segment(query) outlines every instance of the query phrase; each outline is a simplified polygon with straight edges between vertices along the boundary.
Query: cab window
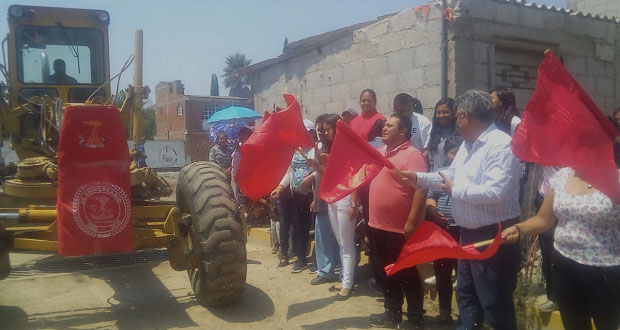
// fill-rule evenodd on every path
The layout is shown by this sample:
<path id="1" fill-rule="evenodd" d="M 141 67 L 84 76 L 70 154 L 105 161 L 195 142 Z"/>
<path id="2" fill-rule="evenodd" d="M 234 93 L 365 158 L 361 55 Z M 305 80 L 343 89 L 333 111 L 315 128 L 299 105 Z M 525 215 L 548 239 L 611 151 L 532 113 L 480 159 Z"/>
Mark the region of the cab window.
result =
<path id="1" fill-rule="evenodd" d="M 18 64 L 18 74 L 20 82 L 27 84 L 69 85 L 86 84 L 101 84 L 104 80 L 104 62 L 103 35 L 101 31 L 94 29 L 66 27 L 59 25 L 54 27 L 40 26 L 21 26 L 16 31 L 17 58 Z"/>

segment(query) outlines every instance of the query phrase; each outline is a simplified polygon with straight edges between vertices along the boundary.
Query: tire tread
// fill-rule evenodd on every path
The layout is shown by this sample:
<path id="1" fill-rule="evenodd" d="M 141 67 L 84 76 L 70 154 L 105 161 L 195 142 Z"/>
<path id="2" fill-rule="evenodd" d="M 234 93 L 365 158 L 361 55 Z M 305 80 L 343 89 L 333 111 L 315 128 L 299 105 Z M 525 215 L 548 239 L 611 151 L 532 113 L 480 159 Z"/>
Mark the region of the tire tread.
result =
<path id="1" fill-rule="evenodd" d="M 180 171 L 177 188 L 177 203 L 181 208 L 183 212 L 191 214 L 193 226 L 199 242 L 198 247 L 201 261 L 197 269 L 188 270 L 188 276 L 193 290 L 199 302 L 205 306 L 224 304 L 233 302 L 241 296 L 247 276 L 247 258 L 243 231 L 240 218 L 233 200 L 231 187 L 219 166 L 211 162 L 196 162 L 186 166 Z"/>

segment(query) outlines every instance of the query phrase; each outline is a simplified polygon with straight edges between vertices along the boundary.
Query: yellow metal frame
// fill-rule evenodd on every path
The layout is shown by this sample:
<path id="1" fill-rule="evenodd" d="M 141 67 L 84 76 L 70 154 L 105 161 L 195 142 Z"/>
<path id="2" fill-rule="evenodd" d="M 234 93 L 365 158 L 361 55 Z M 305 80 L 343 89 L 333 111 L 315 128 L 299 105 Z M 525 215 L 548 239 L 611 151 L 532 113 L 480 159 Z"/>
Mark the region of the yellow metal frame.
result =
<path id="1" fill-rule="evenodd" d="M 43 26 L 56 27 L 58 22 L 62 22 L 63 26 L 70 28 L 86 28 L 95 29 L 101 32 L 103 37 L 103 52 L 104 78 L 102 82 L 97 84 L 79 84 L 83 88 L 99 88 L 103 83 L 102 89 L 108 98 L 111 94 L 110 85 L 104 83 L 110 80 L 109 41 L 108 29 L 109 21 L 103 23 L 97 19 L 97 13 L 105 11 L 98 10 L 44 7 L 36 6 L 21 6 L 24 13 L 22 17 L 16 18 L 9 15 L 8 19 L 9 31 L 7 42 L 8 48 L 8 62 L 9 78 L 8 103 L 0 100 L 0 118 L 12 139 L 13 146 L 20 159 L 44 155 L 35 151 L 37 147 L 22 137 L 20 130 L 19 119 L 24 109 L 19 104 L 19 90 L 25 87 L 34 88 L 48 88 L 55 89 L 58 93 L 58 97 L 63 101 L 63 105 L 67 104 L 69 90 L 75 87 L 75 85 L 60 85 L 24 83 L 18 80 L 16 41 L 16 31 L 19 26 Z"/>
<path id="2" fill-rule="evenodd" d="M 38 103 L 46 119 L 51 120 L 56 112 L 54 106 L 55 100 L 48 96 L 31 98 L 26 104 L 19 104 L 19 92 L 23 87 L 36 88 L 52 88 L 57 91 L 63 107 L 69 106 L 68 99 L 69 90 L 77 85 L 30 84 L 19 81 L 16 39 L 16 32 L 19 26 L 44 26 L 55 27 L 60 21 L 66 28 L 87 28 L 99 30 L 103 36 L 104 81 L 100 84 L 79 84 L 83 88 L 99 88 L 104 91 L 107 97 L 111 96 L 108 21 L 99 21 L 97 16 L 102 10 L 59 8 L 32 6 L 21 6 L 24 13 L 22 17 L 16 18 L 9 15 L 8 53 L 8 98 L 0 97 L 0 127 L 5 126 L 12 140 L 12 148 L 15 149 L 23 167 L 24 160 L 42 156 L 48 157 L 50 162 L 55 163 L 54 159 L 25 132 L 20 132 L 20 117 L 29 111 L 38 110 Z M 56 190 L 55 179 L 48 175 L 50 179 L 35 177 L 24 180 L 5 180 L 4 193 L 0 190 L 0 207 L 10 205 L 11 209 L 0 209 L 0 213 L 7 213 L 15 215 L 15 221 L 11 220 L 6 223 L 6 229 L 10 236 L 10 242 L 13 249 L 35 250 L 56 252 L 58 248 L 55 207 L 25 207 L 24 200 L 30 203 L 55 204 L 50 192 Z M 145 205 L 132 205 L 133 228 L 133 249 L 169 247 L 171 263 L 175 269 L 185 269 L 196 264 L 194 257 L 187 255 L 192 253 L 189 235 L 188 221 L 183 222 L 179 210 L 171 204 L 154 204 L 142 203 Z M 125 100 L 120 110 L 121 118 L 125 130 L 131 137 L 138 138 L 142 137 L 142 100 L 149 92 L 148 87 L 142 87 L 142 30 L 136 30 L 134 48 L 134 86 L 130 86 Z M 50 141 L 46 129 L 42 129 L 43 141 Z M 50 130 L 54 129 L 55 125 L 49 125 Z"/>
<path id="3" fill-rule="evenodd" d="M 181 211 L 173 205 L 154 205 L 132 206 L 133 229 L 133 250 L 168 247 L 171 266 L 176 270 L 183 270 L 195 268 L 198 263 L 199 257 L 192 248 L 192 238 L 191 221 L 189 216 L 182 217 Z M 32 250 L 52 252 L 57 252 L 58 248 L 56 220 L 57 216 L 56 209 L 32 206 L 26 209 L 0 209 L 0 213 L 8 213 L 17 214 L 16 224 L 7 224 L 6 230 L 12 238 L 11 248 L 17 250 Z"/>

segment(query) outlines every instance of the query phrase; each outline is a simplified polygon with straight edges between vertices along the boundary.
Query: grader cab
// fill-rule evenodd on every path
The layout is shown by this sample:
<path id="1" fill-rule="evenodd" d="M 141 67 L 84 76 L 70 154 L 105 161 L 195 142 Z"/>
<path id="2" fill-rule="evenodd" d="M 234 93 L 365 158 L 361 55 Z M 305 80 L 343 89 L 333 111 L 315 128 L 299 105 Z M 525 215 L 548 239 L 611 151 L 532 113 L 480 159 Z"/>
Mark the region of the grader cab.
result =
<path id="1" fill-rule="evenodd" d="M 129 153 L 127 139 L 142 137 L 142 100 L 148 98 L 148 87 L 142 87 L 142 30 L 136 30 L 134 52 L 118 75 L 110 77 L 108 26 L 111 18 L 107 11 L 12 5 L 8 13 L 9 33 L 2 43 L 3 53 L 8 54 L 8 62 L 0 63 L 0 70 L 8 84 L 0 84 L 0 138 L 6 134 L 20 161 L 0 164 L 0 279 L 8 276 L 10 271 L 9 250 L 36 250 L 57 252 L 60 246 L 70 244 L 71 237 L 62 233 L 63 226 L 72 221 L 77 223 L 82 219 L 79 205 L 90 202 L 85 196 L 90 196 L 95 205 L 87 205 L 93 222 L 83 226 L 85 234 L 100 226 L 108 226 L 123 215 L 127 216 L 132 250 L 167 247 L 171 266 L 176 270 L 187 270 L 192 287 L 200 304 L 209 305 L 232 302 L 242 293 L 246 277 L 245 235 L 228 179 L 217 165 L 207 162 L 197 162 L 186 166 L 179 173 L 175 203 L 160 200 L 174 191 L 152 168 L 140 168 L 123 160 Z M 130 187 L 125 194 L 111 188 L 110 201 L 98 195 L 103 189 L 83 188 L 116 185 L 106 177 L 102 152 L 120 156 L 121 171 L 128 173 L 117 186 Z M 127 86 L 121 108 L 113 106 L 112 81 L 125 71 L 133 61 L 134 69 L 133 85 Z M 115 128 L 104 126 L 100 118 L 104 113 L 107 121 L 123 123 Z M 76 201 L 73 208 L 59 207 L 67 197 Z M 94 174 L 91 179 L 83 174 L 84 168 L 90 168 Z M 115 229 L 106 233 L 106 237 L 120 231 Z"/>

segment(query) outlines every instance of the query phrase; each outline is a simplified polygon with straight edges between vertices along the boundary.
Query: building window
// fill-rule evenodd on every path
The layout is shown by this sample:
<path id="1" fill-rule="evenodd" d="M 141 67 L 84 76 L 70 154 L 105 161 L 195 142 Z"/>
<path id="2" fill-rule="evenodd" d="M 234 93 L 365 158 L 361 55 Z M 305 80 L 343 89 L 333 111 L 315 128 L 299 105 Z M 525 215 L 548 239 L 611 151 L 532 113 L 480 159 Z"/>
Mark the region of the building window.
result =
<path id="1" fill-rule="evenodd" d="M 220 104 L 216 103 L 212 103 L 207 106 L 207 107 L 203 112 L 202 120 L 205 121 L 206 121 L 216 112 L 224 108 L 224 106 Z"/>
<path id="2" fill-rule="evenodd" d="M 182 116 L 183 114 L 183 108 L 181 103 L 178 103 L 177 108 L 177 114 L 178 116 Z"/>

